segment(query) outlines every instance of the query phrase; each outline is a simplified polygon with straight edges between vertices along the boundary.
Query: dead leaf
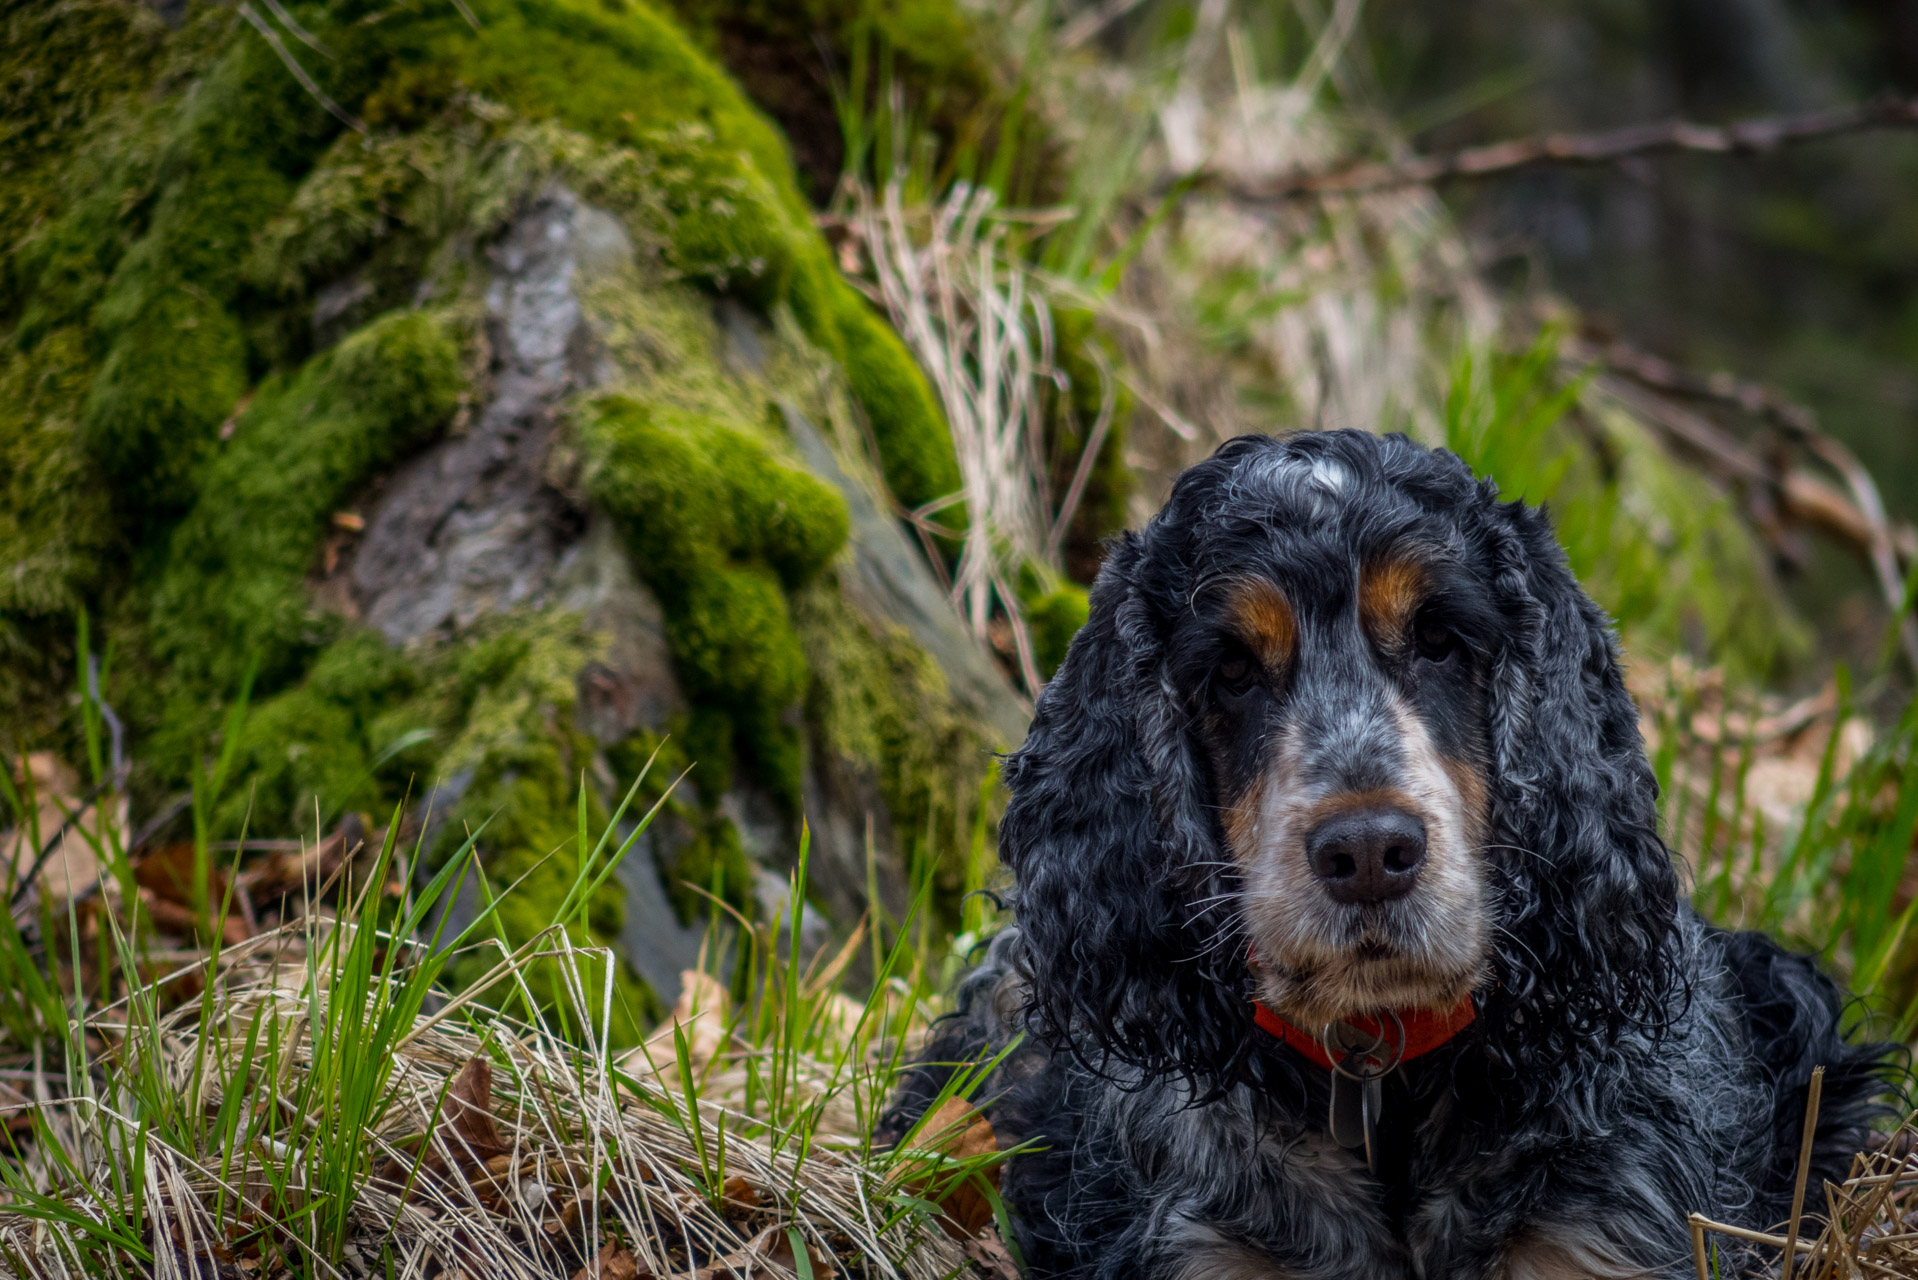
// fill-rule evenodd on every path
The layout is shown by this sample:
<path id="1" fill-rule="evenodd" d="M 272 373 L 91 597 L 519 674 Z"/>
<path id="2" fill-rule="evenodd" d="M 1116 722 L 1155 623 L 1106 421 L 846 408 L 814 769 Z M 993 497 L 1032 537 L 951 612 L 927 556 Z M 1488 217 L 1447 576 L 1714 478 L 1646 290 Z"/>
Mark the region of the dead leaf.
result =
<path id="1" fill-rule="evenodd" d="M 776 1234 L 771 1247 L 767 1252 L 768 1260 L 794 1274 L 798 1274 L 797 1260 L 792 1245 L 792 1233 L 787 1227 L 775 1227 L 762 1234 L 760 1239 L 764 1240 L 766 1236 Z M 800 1237 L 806 1251 L 812 1274 L 816 1280 L 823 1280 L 836 1274 L 836 1268 L 812 1244 L 801 1231 Z"/>
<path id="2" fill-rule="evenodd" d="M 986 1233 L 964 1241 L 963 1247 L 965 1254 L 975 1265 L 979 1273 L 987 1280 L 1022 1280 L 1019 1270 L 1006 1247 L 996 1233 Z"/>
<path id="3" fill-rule="evenodd" d="M 574 1274 L 571 1280 L 623 1280 L 653 1280 L 654 1274 L 650 1269 L 642 1265 L 633 1254 L 614 1244 L 608 1243 L 600 1251 L 594 1263 L 580 1268 Z"/>
<path id="4" fill-rule="evenodd" d="M 953 1096 L 931 1114 L 920 1131 L 919 1148 L 957 1160 L 965 1160 L 997 1152 L 996 1136 L 989 1121 L 964 1099 Z M 974 1178 L 949 1189 L 938 1203 L 944 1214 L 947 1233 L 957 1240 L 975 1235 L 993 1222 L 992 1202 L 978 1187 Z M 983 1174 L 995 1192 L 1000 1186 L 1000 1167 L 995 1164 Z M 921 1179 L 916 1185 L 921 1188 L 938 1179 L 936 1174 Z"/>
<path id="5" fill-rule="evenodd" d="M 15 877 L 25 876 L 48 845 L 52 848 L 40 871 L 40 887 L 50 897 L 64 901 L 88 892 L 100 879 L 101 865 L 93 845 L 105 848 L 115 832 L 125 835 L 127 810 L 124 796 L 116 799 L 107 813 L 97 803 L 82 809 L 84 791 L 77 774 L 49 752 L 37 752 L 11 764 L 15 781 L 24 795 L 29 779 L 36 803 L 39 845 L 34 844 L 32 823 L 0 834 L 0 854 L 12 863 Z"/>
<path id="6" fill-rule="evenodd" d="M 622 1070 L 637 1076 L 650 1075 L 656 1070 L 663 1083 L 676 1083 L 678 1075 L 677 1050 L 674 1032 L 676 1026 L 685 1040 L 689 1062 L 695 1072 L 701 1071 L 721 1050 L 725 1038 L 729 1003 L 726 988 L 716 977 L 695 969 L 681 972 L 682 990 L 673 1010 L 643 1044 L 628 1052 L 619 1064 Z"/>
<path id="7" fill-rule="evenodd" d="M 442 1119 L 442 1131 L 452 1130 L 445 1135 L 457 1159 L 483 1163 L 509 1150 L 500 1133 L 491 1110 L 492 1066 L 486 1058 L 475 1056 L 462 1067 L 448 1091 Z"/>
<path id="8" fill-rule="evenodd" d="M 191 937 L 198 930 L 201 909 L 195 906 L 193 890 L 195 847 L 191 842 L 179 842 L 151 850 L 135 861 L 133 870 L 143 900 L 156 925 L 165 932 Z M 209 919 L 218 917 L 229 901 L 226 870 L 217 866 L 207 867 L 207 899 L 203 907 Z M 223 944 L 232 945 L 253 935 L 242 916 L 229 910 L 221 922 Z"/>
<path id="9" fill-rule="evenodd" d="M 424 1135 L 416 1135 L 396 1143 L 407 1155 L 387 1157 L 373 1177 L 395 1190 L 406 1187 L 417 1166 L 422 1176 L 444 1177 L 450 1174 L 439 1144 L 450 1150 L 456 1164 L 467 1171 L 467 1180 L 482 1200 L 502 1200 L 510 1184 L 511 1164 L 510 1147 L 502 1138 L 491 1110 L 491 1065 L 485 1058 L 473 1057 L 461 1069 L 448 1088 L 439 1123 L 440 1144 L 433 1143 Z"/>
<path id="10" fill-rule="evenodd" d="M 773 1226 L 762 1231 L 743 1247 L 679 1277 L 674 1280 L 797 1280 L 796 1260 L 785 1226 Z M 808 1245 L 808 1257 L 813 1264 L 816 1280 L 835 1274 Z"/>
<path id="11" fill-rule="evenodd" d="M 189 938 L 197 934 L 200 923 L 200 917 L 188 908 L 152 895 L 149 891 L 141 889 L 141 900 L 154 924 L 161 932 Z M 220 921 L 223 945 L 233 945 L 250 937 L 251 933 L 242 917 L 230 914 Z"/>
<path id="12" fill-rule="evenodd" d="M 292 848 L 274 847 L 264 859 L 240 873 L 239 880 L 259 904 L 277 898 L 318 892 L 364 841 L 365 827 L 357 816 L 349 814 L 332 835 L 315 844 Z"/>
<path id="13" fill-rule="evenodd" d="M 721 1194 L 724 1199 L 752 1208 L 758 1207 L 761 1202 L 760 1192 L 744 1176 L 735 1175 L 726 1179 L 722 1185 Z"/>

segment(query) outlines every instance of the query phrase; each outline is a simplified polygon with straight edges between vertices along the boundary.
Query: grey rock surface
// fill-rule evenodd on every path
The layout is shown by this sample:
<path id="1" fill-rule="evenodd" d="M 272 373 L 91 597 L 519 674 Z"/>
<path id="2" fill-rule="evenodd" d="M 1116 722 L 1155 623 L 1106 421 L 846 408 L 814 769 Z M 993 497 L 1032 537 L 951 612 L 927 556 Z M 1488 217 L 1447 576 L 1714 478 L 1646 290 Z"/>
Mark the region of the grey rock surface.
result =
<path id="1" fill-rule="evenodd" d="M 868 614 L 900 625 L 939 663 L 959 704 L 994 732 L 1007 751 L 1016 748 L 1024 737 L 1030 713 L 988 653 L 970 633 L 922 558 L 890 513 L 882 511 L 869 492 L 846 474 L 820 430 L 793 406 L 781 405 L 787 428 L 808 468 L 840 489 L 848 504 L 854 573 L 846 584 L 850 602 Z"/>
<path id="2" fill-rule="evenodd" d="M 590 516 L 584 536 L 562 554 L 551 590 L 558 604 L 579 614 L 585 627 L 606 638 L 608 649 L 601 658 L 591 664 L 581 678 L 579 712 L 582 725 L 601 746 L 616 743 L 640 728 L 657 729 L 687 705 L 673 673 L 671 653 L 664 631 L 664 616 L 655 596 L 640 582 L 609 520 Z"/>
<path id="3" fill-rule="evenodd" d="M 574 283 L 581 270 L 631 248 L 617 222 L 560 187 L 538 201 L 493 250 L 494 273 L 487 297 L 487 329 L 495 364 L 488 401 L 467 432 L 447 440 L 399 469 L 377 499 L 349 572 L 362 617 L 395 645 L 462 631 L 485 614 L 546 602 L 562 553 L 580 534 L 585 516 L 544 476 L 557 408 L 588 372 L 590 342 Z"/>

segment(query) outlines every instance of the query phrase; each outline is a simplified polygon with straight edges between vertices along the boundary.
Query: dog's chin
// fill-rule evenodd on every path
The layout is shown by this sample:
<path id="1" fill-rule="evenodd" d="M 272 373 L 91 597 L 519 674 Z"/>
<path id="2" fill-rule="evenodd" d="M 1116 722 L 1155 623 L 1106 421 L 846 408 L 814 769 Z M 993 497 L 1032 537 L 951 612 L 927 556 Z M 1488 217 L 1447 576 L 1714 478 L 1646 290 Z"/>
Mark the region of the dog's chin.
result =
<path id="1" fill-rule="evenodd" d="M 1260 947 L 1255 989 L 1261 1002 L 1297 1027 L 1316 1031 L 1327 1023 L 1390 1010 L 1401 1013 L 1413 1010 L 1447 1011 L 1456 1007 L 1478 984 L 1480 969 L 1435 965 L 1431 957 L 1411 955 L 1379 943 L 1363 941 L 1332 956 L 1319 952 L 1308 957 Z"/>

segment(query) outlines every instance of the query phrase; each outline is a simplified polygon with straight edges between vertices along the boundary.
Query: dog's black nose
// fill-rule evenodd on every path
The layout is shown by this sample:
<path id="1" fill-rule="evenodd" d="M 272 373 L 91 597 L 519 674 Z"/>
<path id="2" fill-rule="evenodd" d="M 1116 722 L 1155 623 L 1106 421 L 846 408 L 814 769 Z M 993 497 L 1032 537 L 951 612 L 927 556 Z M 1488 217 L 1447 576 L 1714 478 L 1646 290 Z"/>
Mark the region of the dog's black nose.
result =
<path id="1" fill-rule="evenodd" d="M 1318 824 L 1306 835 L 1306 851 L 1310 867 L 1336 902 L 1351 904 L 1371 904 L 1395 899 L 1411 891 L 1425 857 L 1426 837 L 1424 821 L 1400 808 L 1376 807 L 1342 812 Z"/>

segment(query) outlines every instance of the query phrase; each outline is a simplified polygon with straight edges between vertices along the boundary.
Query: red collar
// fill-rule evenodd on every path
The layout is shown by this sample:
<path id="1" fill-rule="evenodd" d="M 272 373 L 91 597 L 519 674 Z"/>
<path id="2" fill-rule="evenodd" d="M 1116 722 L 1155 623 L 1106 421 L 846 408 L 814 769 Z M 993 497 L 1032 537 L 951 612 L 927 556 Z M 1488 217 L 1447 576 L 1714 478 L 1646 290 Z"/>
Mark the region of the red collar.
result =
<path id="1" fill-rule="evenodd" d="M 1397 1061 L 1401 1063 L 1426 1054 L 1445 1044 L 1475 1019 L 1474 1002 L 1469 994 L 1450 1011 L 1402 1010 L 1386 1021 L 1367 1015 L 1347 1020 L 1369 1036 L 1395 1039 L 1402 1026 L 1404 1042 Z M 1260 1002 L 1254 1000 L 1255 1021 L 1261 1029 L 1323 1068 L 1330 1070 L 1333 1064 L 1317 1034 L 1293 1026 Z"/>

